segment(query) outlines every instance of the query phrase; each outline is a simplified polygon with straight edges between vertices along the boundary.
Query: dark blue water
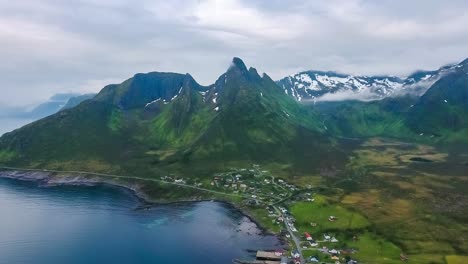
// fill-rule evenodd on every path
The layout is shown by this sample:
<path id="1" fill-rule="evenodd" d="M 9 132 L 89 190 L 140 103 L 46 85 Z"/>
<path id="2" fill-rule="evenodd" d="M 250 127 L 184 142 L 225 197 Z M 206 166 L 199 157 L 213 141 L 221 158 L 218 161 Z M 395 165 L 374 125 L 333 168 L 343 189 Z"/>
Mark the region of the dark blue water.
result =
<path id="1" fill-rule="evenodd" d="M 250 259 L 255 258 L 247 249 L 274 249 L 281 246 L 275 237 L 263 235 L 256 225 L 232 207 L 221 203 L 209 202 L 189 203 L 154 207 L 148 210 L 135 210 L 141 204 L 135 197 L 123 190 L 110 187 L 40 187 L 33 183 L 0 178 L 0 263 L 88 263 L 217 263 L 232 263 L 233 258 Z"/>

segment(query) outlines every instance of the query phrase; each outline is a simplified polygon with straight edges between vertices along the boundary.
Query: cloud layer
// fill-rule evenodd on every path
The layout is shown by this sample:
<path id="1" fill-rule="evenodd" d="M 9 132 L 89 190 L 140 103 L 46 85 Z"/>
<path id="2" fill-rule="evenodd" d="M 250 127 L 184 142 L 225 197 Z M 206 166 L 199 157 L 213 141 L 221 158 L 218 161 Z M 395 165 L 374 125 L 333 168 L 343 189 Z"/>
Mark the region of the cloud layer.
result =
<path id="1" fill-rule="evenodd" d="M 314 69 L 331 70 L 360 74 L 386 74 L 403 75 L 420 68 L 434 69 L 446 63 L 459 61 L 468 56 L 468 35 L 465 30 L 468 23 L 468 1 L 406 1 L 398 0 L 368 1 L 350 0 L 304 1 L 189 0 L 163 1 L 146 0 L 136 1 L 124 0 L 14 1 L 0 0 L 0 73 L 0 104 L 26 104 L 47 98 L 53 93 L 70 91 L 81 92 L 97 91 L 106 84 L 120 82 L 137 72 L 160 71 L 190 72 L 200 83 L 209 84 L 228 67 L 231 57 L 236 56 L 242 57 L 249 64 L 277 79 L 300 70 Z"/>

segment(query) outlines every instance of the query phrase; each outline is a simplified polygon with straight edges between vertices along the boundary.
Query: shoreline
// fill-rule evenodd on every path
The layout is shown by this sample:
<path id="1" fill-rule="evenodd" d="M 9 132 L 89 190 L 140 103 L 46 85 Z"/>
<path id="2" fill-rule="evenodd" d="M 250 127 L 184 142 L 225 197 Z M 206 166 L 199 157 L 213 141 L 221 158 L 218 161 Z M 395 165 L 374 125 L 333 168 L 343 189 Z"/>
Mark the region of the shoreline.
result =
<path id="1" fill-rule="evenodd" d="M 196 199 L 176 200 L 172 201 L 168 200 L 156 200 L 151 198 L 143 191 L 140 189 L 145 185 L 141 184 L 127 184 L 113 180 L 95 176 L 78 174 L 74 175 L 71 173 L 59 173 L 43 171 L 39 170 L 35 171 L 0 169 L 0 178 L 5 178 L 22 181 L 34 182 L 40 184 L 45 187 L 62 186 L 96 186 L 103 185 L 123 190 L 136 198 L 140 204 L 135 210 L 150 208 L 163 205 L 172 205 L 212 201 L 222 204 L 238 211 L 256 225 L 260 231 L 262 235 L 274 235 L 282 244 L 283 248 L 287 248 L 287 245 L 282 237 L 278 234 L 266 228 L 258 221 L 244 208 L 236 204 L 229 201 L 217 199 Z"/>

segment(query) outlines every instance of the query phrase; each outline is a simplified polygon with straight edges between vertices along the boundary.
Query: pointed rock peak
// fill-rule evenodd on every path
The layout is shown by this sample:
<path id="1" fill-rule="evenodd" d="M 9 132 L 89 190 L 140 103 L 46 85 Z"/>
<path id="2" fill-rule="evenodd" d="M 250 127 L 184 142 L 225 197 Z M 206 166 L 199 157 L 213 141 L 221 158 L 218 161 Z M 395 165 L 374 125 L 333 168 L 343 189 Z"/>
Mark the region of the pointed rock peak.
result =
<path id="1" fill-rule="evenodd" d="M 252 67 L 250 67 L 249 70 L 250 76 L 255 79 L 257 80 L 261 80 L 261 78 L 256 69 Z"/>
<path id="2" fill-rule="evenodd" d="M 238 57 L 234 57 L 231 64 L 230 69 L 231 69 L 235 68 L 241 70 L 242 72 L 246 72 L 247 70 L 247 68 L 243 61 L 239 58 Z"/>

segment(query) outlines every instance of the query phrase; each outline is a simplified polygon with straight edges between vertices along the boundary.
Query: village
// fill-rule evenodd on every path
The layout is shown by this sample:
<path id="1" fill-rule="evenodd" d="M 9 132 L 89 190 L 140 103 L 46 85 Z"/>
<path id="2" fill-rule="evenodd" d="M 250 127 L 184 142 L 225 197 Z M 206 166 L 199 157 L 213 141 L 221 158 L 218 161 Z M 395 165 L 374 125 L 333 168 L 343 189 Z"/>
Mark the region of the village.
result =
<path id="1" fill-rule="evenodd" d="M 300 188 L 280 178 L 276 178 L 258 165 L 254 165 L 250 168 L 232 168 L 225 172 L 215 174 L 209 179 L 198 180 L 179 178 L 168 176 L 161 177 L 162 181 L 232 195 L 237 195 L 241 200 L 242 205 L 259 212 L 260 218 L 268 219 L 260 223 L 276 231 L 286 243 L 285 249 L 279 249 L 261 250 L 257 252 L 255 260 L 234 260 L 238 263 L 251 264 L 294 264 L 315 263 L 338 264 L 355 264 L 360 263 L 355 256 L 359 249 L 346 246 L 346 242 L 359 240 L 358 234 L 348 238 L 341 234 L 339 228 L 334 228 L 334 225 L 340 226 L 340 221 L 346 221 L 333 214 L 333 210 L 328 211 L 324 209 L 320 212 L 322 216 L 315 222 L 308 222 L 304 224 L 305 218 L 309 219 L 320 210 L 320 202 L 324 197 L 313 193 L 314 188 L 310 185 Z M 303 206 L 308 206 L 315 209 L 306 210 L 306 215 L 291 212 L 290 209 L 299 204 Z M 402 253 L 399 260 L 406 263 L 407 257 Z M 325 231 L 324 226 L 334 232 Z M 331 213 L 324 217 L 322 213 Z"/>

